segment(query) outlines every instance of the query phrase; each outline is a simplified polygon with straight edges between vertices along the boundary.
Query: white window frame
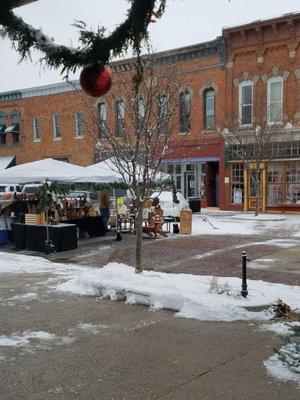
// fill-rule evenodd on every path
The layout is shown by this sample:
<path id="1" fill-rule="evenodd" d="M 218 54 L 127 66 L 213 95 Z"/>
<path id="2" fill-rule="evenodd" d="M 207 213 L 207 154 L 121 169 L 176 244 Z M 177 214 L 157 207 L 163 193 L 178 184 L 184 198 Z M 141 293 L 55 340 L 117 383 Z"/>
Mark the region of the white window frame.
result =
<path id="1" fill-rule="evenodd" d="M 55 141 L 61 140 L 61 124 L 60 115 L 58 114 L 54 114 L 52 118 L 53 122 L 53 137 Z M 60 136 L 57 135 L 58 129 L 57 131 L 57 126 L 59 125 L 60 129 Z M 58 125 L 56 122 L 56 117 L 60 118 L 59 119 L 59 123 Z"/>
<path id="2" fill-rule="evenodd" d="M 75 137 L 76 139 L 80 139 L 84 138 L 84 133 L 85 132 L 80 133 L 79 125 L 79 121 L 81 117 L 82 118 L 83 128 L 82 128 L 84 132 L 84 129 L 84 116 L 82 111 L 79 111 L 75 112 Z"/>
<path id="3" fill-rule="evenodd" d="M 37 121 L 38 119 L 40 123 L 40 118 L 41 117 L 33 117 L 32 121 L 33 123 L 33 138 L 34 142 L 40 142 L 41 140 L 41 123 L 38 127 Z M 40 135 L 38 136 L 37 137 L 37 132 Z"/>
<path id="4" fill-rule="evenodd" d="M 267 89 L 267 109 L 268 117 L 267 115 L 268 123 L 268 124 L 272 125 L 273 124 L 278 124 L 282 123 L 283 111 L 283 83 L 284 81 L 282 76 L 276 76 L 278 77 L 273 77 L 269 79 L 268 78 Z M 280 120 L 276 121 L 271 121 L 270 118 L 270 100 L 271 88 L 271 84 L 275 82 L 281 82 L 281 116 Z"/>
<path id="5" fill-rule="evenodd" d="M 105 137 L 107 129 L 106 125 L 107 115 L 108 106 L 106 101 L 100 101 L 97 105 L 97 110 L 99 122 L 99 128 L 98 133 L 99 131 L 99 137 Z M 103 109 L 103 114 L 102 111 L 102 107 Z"/>
<path id="6" fill-rule="evenodd" d="M 249 80 L 248 81 L 244 81 L 240 83 L 239 88 L 239 116 L 240 126 L 243 127 L 248 127 L 253 125 L 253 81 Z M 247 87 L 245 86 L 251 86 L 251 122 L 250 124 L 243 124 L 242 121 L 242 107 L 245 106 L 249 106 L 250 104 L 242 104 L 242 93 L 243 87 Z"/>

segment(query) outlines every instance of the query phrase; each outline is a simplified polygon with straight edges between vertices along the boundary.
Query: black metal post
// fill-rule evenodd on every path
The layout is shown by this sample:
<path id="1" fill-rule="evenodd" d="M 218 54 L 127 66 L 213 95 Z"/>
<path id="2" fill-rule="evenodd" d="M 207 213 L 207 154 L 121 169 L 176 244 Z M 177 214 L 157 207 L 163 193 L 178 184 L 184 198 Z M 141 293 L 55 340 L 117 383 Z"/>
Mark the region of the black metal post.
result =
<path id="1" fill-rule="evenodd" d="M 242 254 L 242 288 L 241 295 L 246 298 L 248 294 L 247 285 L 247 261 L 251 261 L 247 258 L 247 255 L 245 251 L 243 251 Z"/>

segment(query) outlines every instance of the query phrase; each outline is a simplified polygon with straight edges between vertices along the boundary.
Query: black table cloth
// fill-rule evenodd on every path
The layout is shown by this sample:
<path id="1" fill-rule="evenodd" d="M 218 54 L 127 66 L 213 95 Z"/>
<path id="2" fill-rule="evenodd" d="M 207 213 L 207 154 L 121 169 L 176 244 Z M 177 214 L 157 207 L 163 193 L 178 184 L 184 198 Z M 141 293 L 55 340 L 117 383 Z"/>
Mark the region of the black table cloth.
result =
<path id="1" fill-rule="evenodd" d="M 20 249 L 25 249 L 39 251 L 41 252 L 45 251 L 45 242 L 47 238 L 46 225 L 27 225 L 19 223 L 13 223 L 12 226 L 13 237 L 16 247 Z M 55 246 L 57 252 L 72 250 L 77 248 L 77 227 L 73 224 L 60 224 L 58 225 L 49 226 L 49 237 Z"/>
<path id="2" fill-rule="evenodd" d="M 106 230 L 106 228 L 104 224 L 103 219 L 101 216 L 93 216 L 89 217 L 75 218 L 66 220 L 62 221 L 67 224 L 76 224 L 80 231 L 82 232 L 86 232 L 90 237 L 99 236 L 105 236 Z"/>

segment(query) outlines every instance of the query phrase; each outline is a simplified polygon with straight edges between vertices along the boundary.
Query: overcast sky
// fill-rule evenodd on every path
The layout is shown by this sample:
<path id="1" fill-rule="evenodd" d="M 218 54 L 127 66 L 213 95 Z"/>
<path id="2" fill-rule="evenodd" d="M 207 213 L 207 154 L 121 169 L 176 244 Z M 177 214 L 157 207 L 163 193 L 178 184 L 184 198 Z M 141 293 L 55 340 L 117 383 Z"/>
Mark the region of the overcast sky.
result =
<path id="1" fill-rule="evenodd" d="M 296 0 L 230 0 L 168 0 L 168 8 L 163 17 L 155 24 L 150 25 L 151 39 L 155 50 L 159 51 L 211 40 L 221 35 L 222 27 L 226 27 L 251 22 L 255 20 L 271 18 L 287 13 L 300 11 L 300 2 Z M 78 45 L 78 35 L 72 24 L 76 19 L 84 20 L 90 26 L 95 28 L 98 24 L 105 25 L 108 29 L 112 29 L 124 19 L 128 3 L 124 0 L 38 0 L 37 2 L 17 9 L 18 13 L 28 22 L 34 26 L 41 29 L 59 43 L 76 46 Z M 0 43 L 1 70 L 0 79 L 0 92 L 19 89 L 52 83 L 61 82 L 61 77 L 58 71 L 46 69 L 37 64 L 39 58 L 37 53 L 34 54 L 34 62 L 23 62 L 18 65 L 19 55 L 12 49 L 9 41 L 3 39 Z"/>

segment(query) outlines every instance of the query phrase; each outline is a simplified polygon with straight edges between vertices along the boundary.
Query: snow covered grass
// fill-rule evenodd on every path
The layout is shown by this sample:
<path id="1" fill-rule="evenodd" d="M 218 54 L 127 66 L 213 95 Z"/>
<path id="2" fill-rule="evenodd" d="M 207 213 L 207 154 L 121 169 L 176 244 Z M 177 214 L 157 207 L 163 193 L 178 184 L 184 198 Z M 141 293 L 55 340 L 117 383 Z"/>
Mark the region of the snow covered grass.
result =
<path id="1" fill-rule="evenodd" d="M 227 290 L 221 294 L 211 290 L 212 276 L 200 276 L 184 274 L 170 274 L 146 271 L 142 274 L 136 274 L 133 268 L 123 264 L 111 263 L 101 269 L 85 272 L 61 284 L 57 285 L 56 290 L 60 292 L 94 296 L 115 300 L 121 298 L 130 304 L 140 304 L 149 306 L 155 309 L 168 309 L 176 311 L 178 316 L 202 320 L 219 321 L 253 320 L 265 320 L 270 319 L 272 313 L 248 311 L 252 307 L 263 306 L 267 308 L 280 297 L 294 309 L 300 309 L 300 287 L 269 283 L 262 281 L 248 281 L 249 296 L 246 300 L 240 296 L 241 282 L 240 278 L 218 278 L 218 286 L 226 286 Z"/>
<path id="2" fill-rule="evenodd" d="M 279 323 L 267 324 L 263 324 L 261 327 L 262 330 L 270 331 L 275 333 L 281 336 L 286 337 L 293 335 L 293 327 L 300 327 L 300 322 L 277 322 Z"/>
<path id="3" fill-rule="evenodd" d="M 300 373 L 296 373 L 292 371 L 290 371 L 287 367 L 280 359 L 278 354 L 274 354 L 276 355 L 270 357 L 268 360 L 264 361 L 264 365 L 269 375 L 274 378 L 284 382 L 297 382 L 300 389 Z"/>

